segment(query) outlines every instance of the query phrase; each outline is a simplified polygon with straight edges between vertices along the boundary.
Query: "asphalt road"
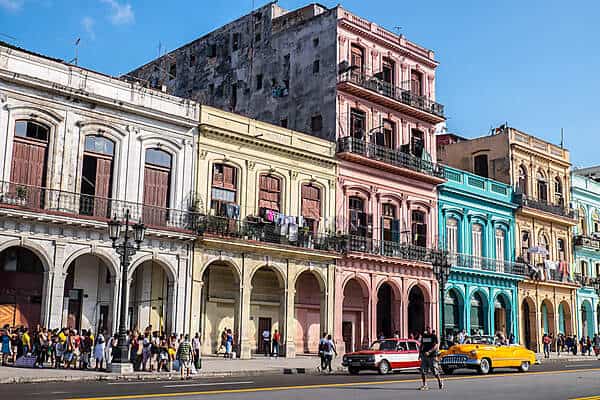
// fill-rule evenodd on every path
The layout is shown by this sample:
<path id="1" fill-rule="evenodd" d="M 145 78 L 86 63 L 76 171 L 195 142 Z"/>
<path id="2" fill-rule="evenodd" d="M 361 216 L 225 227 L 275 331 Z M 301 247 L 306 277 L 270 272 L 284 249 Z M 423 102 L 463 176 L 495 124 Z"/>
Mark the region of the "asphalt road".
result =
<path id="1" fill-rule="evenodd" d="M 4 399 L 50 400 L 57 399 L 115 400 L 136 399 L 179 399 L 272 400 L 304 399 L 311 400 L 371 400 L 440 398 L 449 399 L 479 398 L 488 400 L 501 399 L 573 399 L 600 400 L 600 360 L 577 362 L 554 363 L 531 367 L 530 373 L 519 373 L 508 370 L 499 370 L 487 376 L 481 376 L 469 371 L 459 371 L 446 379 L 445 388 L 440 391 L 432 380 L 429 391 L 423 392 L 417 390 L 420 385 L 419 375 L 415 373 L 401 373 L 384 376 L 367 373 L 358 376 L 340 375 L 273 375 L 243 378 L 201 378 L 187 381 L 171 380 L 132 382 L 106 382 L 18 384 L 0 386 L 0 392 Z"/>

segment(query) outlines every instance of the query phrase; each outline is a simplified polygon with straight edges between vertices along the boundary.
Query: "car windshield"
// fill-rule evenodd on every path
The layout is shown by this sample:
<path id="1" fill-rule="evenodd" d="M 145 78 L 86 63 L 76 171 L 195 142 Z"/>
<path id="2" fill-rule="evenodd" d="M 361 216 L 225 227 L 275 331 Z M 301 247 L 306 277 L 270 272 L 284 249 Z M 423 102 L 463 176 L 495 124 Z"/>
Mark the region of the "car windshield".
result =
<path id="1" fill-rule="evenodd" d="M 376 351 L 396 350 L 397 346 L 397 341 L 395 340 L 379 340 L 381 341 L 377 341 L 372 344 L 370 349 Z"/>
<path id="2" fill-rule="evenodd" d="M 494 344 L 494 338 L 490 336 L 474 336 L 466 339 L 465 342 L 467 344 Z"/>

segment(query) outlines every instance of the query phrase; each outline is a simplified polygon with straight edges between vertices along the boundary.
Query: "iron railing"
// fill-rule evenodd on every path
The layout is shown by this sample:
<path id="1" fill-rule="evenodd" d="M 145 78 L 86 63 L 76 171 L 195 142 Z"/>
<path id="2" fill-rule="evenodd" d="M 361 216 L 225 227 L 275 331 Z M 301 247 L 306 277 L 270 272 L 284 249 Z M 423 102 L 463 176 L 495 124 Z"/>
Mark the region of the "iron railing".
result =
<path id="1" fill-rule="evenodd" d="M 576 217 L 576 213 L 574 209 L 561 205 L 552 204 L 542 200 L 535 199 L 520 193 L 516 193 L 514 197 L 517 204 L 522 207 L 527 207 L 536 209 L 542 211 L 568 218 L 575 219 Z"/>
<path id="2" fill-rule="evenodd" d="M 457 254 L 449 253 L 448 258 L 449 262 L 454 266 L 478 270 L 509 274 L 524 275 L 527 273 L 527 265 L 522 263 L 515 262 L 482 257 L 464 254 Z"/>
<path id="3" fill-rule="evenodd" d="M 350 235 L 347 242 L 346 250 L 352 252 L 357 252 L 388 257 L 425 262 L 432 262 L 436 256 L 438 256 L 439 250 L 419 246 L 407 243 L 380 240 L 367 237 Z"/>
<path id="4" fill-rule="evenodd" d="M 406 88 L 398 87 L 377 77 L 358 73 L 354 71 L 350 71 L 341 74 L 338 78 L 339 82 L 349 82 L 407 105 L 440 117 L 444 118 L 444 106 L 431 100 L 426 97 L 412 93 L 410 89 Z"/>
<path id="5" fill-rule="evenodd" d="M 440 165 L 427 160 L 420 159 L 408 153 L 367 142 L 350 136 L 338 138 L 337 145 L 337 152 L 340 153 L 348 152 L 361 155 L 370 159 L 381 161 L 396 166 L 406 168 L 411 170 L 440 178 L 445 178 L 444 168 Z"/>
<path id="6" fill-rule="evenodd" d="M 594 281 L 595 279 L 589 276 L 584 276 L 583 274 L 579 273 L 575 273 L 574 275 L 575 281 L 584 287 L 594 287 Z"/>
<path id="7" fill-rule="evenodd" d="M 198 229 L 199 233 L 238 239 L 246 240 L 318 250 L 336 252 L 341 252 L 343 249 L 344 238 L 332 234 L 312 232 L 304 228 L 299 227 L 292 232 L 288 229 L 284 232 L 279 225 L 263 221 L 257 218 L 247 218 L 243 220 L 217 216 L 204 215 L 199 218 Z"/>
<path id="8" fill-rule="evenodd" d="M 158 207 L 144 204 L 94 196 L 59 190 L 0 181 L 0 207 L 26 210 L 45 214 L 71 216 L 91 220 L 105 221 L 112 217 L 123 218 L 126 210 L 130 211 L 131 220 L 140 221 L 150 228 L 176 230 L 195 231 L 198 215 L 194 212 L 176 209 Z"/>
<path id="9" fill-rule="evenodd" d="M 583 246 L 598 249 L 600 249 L 600 239 L 593 237 L 582 235 L 578 235 L 574 237 L 574 245 L 577 246 Z"/>

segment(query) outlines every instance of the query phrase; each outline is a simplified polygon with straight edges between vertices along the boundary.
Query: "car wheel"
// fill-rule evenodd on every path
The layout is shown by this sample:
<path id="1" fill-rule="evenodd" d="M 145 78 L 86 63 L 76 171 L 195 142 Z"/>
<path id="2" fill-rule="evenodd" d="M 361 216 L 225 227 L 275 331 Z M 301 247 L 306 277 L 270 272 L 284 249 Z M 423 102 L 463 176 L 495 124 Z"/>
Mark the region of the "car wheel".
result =
<path id="1" fill-rule="evenodd" d="M 525 361 L 520 365 L 519 370 L 521 372 L 528 372 L 530 367 L 530 363 L 529 361 Z"/>
<path id="2" fill-rule="evenodd" d="M 355 375 L 359 374 L 360 370 L 359 368 L 355 367 L 349 367 L 348 370 L 351 375 Z"/>
<path id="3" fill-rule="evenodd" d="M 384 360 L 380 362 L 378 369 L 379 374 L 384 375 L 389 373 L 390 371 L 390 367 L 389 363 L 385 360 Z"/>
<path id="4" fill-rule="evenodd" d="M 454 370 L 454 369 L 446 367 L 442 367 L 442 371 L 443 371 L 445 375 L 452 375 Z"/>
<path id="5" fill-rule="evenodd" d="M 489 373 L 491 371 L 491 367 L 490 363 L 488 359 L 482 359 L 479 366 L 479 373 L 484 375 Z"/>

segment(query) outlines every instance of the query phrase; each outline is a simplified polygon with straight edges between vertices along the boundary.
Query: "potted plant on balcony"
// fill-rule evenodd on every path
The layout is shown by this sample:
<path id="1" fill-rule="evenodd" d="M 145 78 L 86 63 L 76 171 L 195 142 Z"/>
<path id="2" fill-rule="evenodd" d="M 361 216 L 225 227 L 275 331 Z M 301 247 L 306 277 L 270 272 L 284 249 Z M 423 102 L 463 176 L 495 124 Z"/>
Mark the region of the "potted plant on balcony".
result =
<path id="1" fill-rule="evenodd" d="M 22 206 L 26 204 L 26 199 L 28 192 L 28 191 L 27 187 L 20 185 L 16 187 L 16 204 Z"/>

